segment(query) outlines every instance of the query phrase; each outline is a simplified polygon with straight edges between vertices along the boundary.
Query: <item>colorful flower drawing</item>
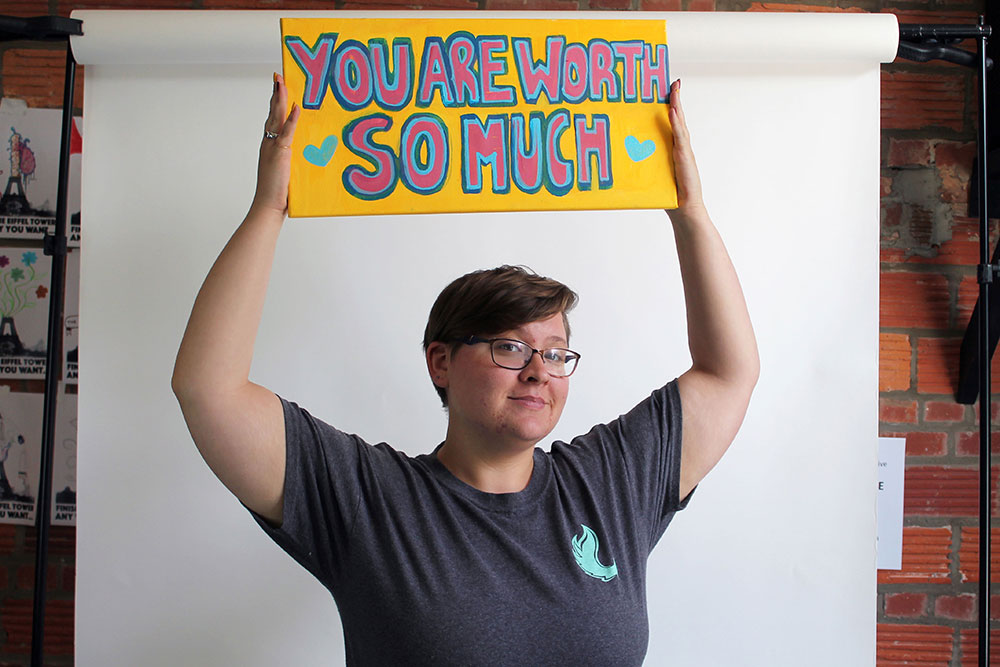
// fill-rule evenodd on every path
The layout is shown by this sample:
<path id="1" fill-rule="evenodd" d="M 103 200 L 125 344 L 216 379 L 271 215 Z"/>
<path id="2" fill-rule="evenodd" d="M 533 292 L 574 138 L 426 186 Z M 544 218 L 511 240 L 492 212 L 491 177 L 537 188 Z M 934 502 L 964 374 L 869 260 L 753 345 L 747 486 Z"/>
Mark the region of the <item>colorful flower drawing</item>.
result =
<path id="1" fill-rule="evenodd" d="M 48 290 L 39 282 L 48 274 L 37 274 L 36 267 L 38 257 L 35 252 L 28 251 L 21 254 L 21 266 L 14 266 L 7 255 L 0 256 L 0 354 L 5 356 L 22 354 L 26 351 L 17 333 L 15 322 L 15 316 L 26 309 L 34 307 L 39 299 L 45 298 Z"/>

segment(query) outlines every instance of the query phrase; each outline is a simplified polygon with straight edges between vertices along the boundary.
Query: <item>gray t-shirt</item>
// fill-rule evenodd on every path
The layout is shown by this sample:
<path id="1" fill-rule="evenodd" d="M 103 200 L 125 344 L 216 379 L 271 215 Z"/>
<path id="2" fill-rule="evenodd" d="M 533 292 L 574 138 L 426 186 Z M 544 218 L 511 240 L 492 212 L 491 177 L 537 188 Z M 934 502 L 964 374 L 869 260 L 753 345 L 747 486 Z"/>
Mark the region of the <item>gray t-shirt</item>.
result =
<path id="1" fill-rule="evenodd" d="M 532 476 L 524 491 L 506 494 L 484 493 L 458 480 L 431 454 L 410 457 L 384 444 L 374 446 L 319 421 L 298 406 L 283 400 L 287 445 L 283 522 L 279 530 L 254 515 L 273 540 L 320 580 L 334 595 L 344 627 L 347 665 L 640 665 L 647 650 L 646 571 L 648 556 L 676 512 L 685 507 L 690 497 L 680 500 L 681 408 L 676 380 L 653 393 L 625 415 L 567 443 L 556 441 L 549 454 L 536 447 Z"/>

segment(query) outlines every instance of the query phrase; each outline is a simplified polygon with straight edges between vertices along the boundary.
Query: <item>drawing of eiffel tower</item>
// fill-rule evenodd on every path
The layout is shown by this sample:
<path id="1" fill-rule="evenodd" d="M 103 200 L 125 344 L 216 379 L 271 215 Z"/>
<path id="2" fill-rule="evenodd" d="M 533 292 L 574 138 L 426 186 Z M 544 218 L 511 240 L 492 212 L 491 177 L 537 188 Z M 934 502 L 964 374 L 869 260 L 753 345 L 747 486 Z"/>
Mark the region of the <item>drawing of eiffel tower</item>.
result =
<path id="1" fill-rule="evenodd" d="M 14 215 L 26 213 L 30 210 L 30 206 L 25 195 L 22 179 L 22 167 L 21 160 L 22 136 L 11 127 L 12 133 L 9 144 L 10 160 L 10 175 L 3 195 L 0 199 L 0 214 Z M 30 173 L 34 167 L 27 167 Z"/>
<path id="2" fill-rule="evenodd" d="M 3 195 L 0 199 L 0 213 L 8 215 L 16 215 L 28 212 L 30 207 L 25 195 L 23 186 L 21 182 L 20 173 L 16 176 L 13 175 L 9 177 L 7 185 Z"/>

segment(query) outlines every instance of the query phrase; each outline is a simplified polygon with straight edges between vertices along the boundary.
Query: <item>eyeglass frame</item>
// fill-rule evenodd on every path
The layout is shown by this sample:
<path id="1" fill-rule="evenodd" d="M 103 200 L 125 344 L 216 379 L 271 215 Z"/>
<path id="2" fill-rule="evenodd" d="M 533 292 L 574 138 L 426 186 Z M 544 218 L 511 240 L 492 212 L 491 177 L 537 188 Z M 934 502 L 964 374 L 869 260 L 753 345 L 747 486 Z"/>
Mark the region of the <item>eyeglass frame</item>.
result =
<path id="1" fill-rule="evenodd" d="M 471 345 L 482 343 L 488 343 L 490 346 L 491 359 L 496 366 L 509 370 L 522 370 L 530 365 L 532 359 L 535 353 L 539 355 L 545 368 L 553 377 L 566 378 L 570 377 L 575 371 L 582 356 L 578 353 L 568 348 L 560 347 L 551 347 L 540 349 L 534 348 L 524 341 L 517 339 L 505 337 L 485 338 L 475 335 L 471 335 L 459 340 L 464 344 Z M 493 344 L 497 341 L 508 341 L 517 343 L 523 345 L 531 350 L 532 354 L 528 357 L 523 366 L 514 368 L 500 364 L 495 358 Z M 567 375 L 557 375 L 548 371 L 549 367 L 542 353 L 549 350 L 561 350 L 569 353 L 575 355 L 576 359 L 572 370 Z"/>

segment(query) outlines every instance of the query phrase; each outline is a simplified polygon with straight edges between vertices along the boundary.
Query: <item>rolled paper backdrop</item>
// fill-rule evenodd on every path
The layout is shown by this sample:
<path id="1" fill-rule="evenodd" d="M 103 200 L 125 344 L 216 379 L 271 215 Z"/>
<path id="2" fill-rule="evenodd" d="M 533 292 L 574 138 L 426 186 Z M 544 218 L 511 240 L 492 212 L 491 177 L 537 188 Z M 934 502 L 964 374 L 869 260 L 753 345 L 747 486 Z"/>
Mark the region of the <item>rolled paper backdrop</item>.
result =
<path id="1" fill-rule="evenodd" d="M 615 19 L 627 20 L 669 18 L 671 57 L 688 62 L 723 63 L 852 62 L 889 62 L 895 57 L 898 41 L 898 22 L 893 14 L 827 13 L 766 13 L 630 12 L 614 14 Z M 371 18 L 373 12 L 233 11 L 146 11 L 76 10 L 71 17 L 84 21 L 84 34 L 70 38 L 74 56 L 80 64 L 131 64 L 135 65 L 180 64 L 279 64 L 281 60 L 279 18 Z M 605 12 L 474 12 L 469 18 L 608 19 L 611 15 Z M 377 17 L 455 18 L 456 12 L 377 12 Z"/>

